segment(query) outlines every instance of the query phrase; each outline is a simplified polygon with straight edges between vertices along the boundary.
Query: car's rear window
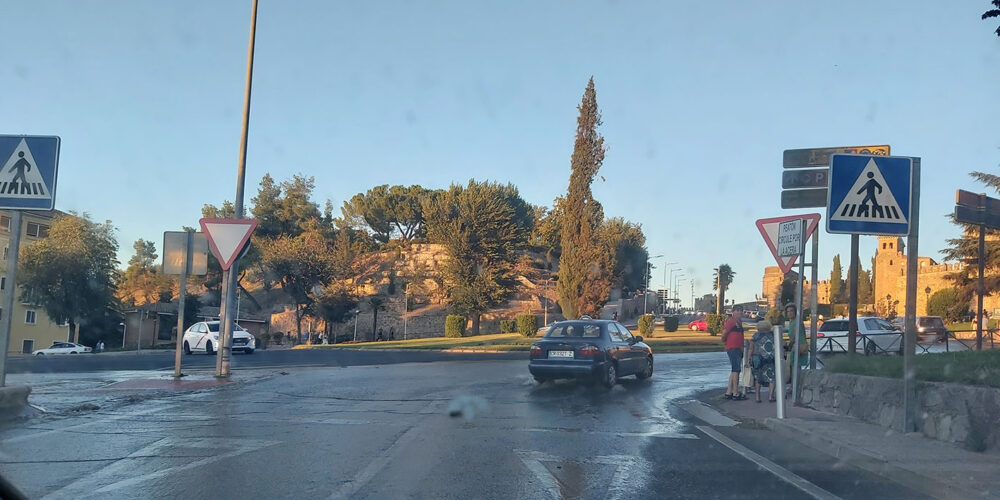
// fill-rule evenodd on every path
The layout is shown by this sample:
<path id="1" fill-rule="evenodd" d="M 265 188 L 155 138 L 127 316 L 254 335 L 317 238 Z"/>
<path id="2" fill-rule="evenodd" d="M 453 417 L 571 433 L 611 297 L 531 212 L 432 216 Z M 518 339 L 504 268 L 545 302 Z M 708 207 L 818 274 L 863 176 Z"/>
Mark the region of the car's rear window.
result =
<path id="1" fill-rule="evenodd" d="M 927 328 L 944 328 L 944 324 L 942 318 L 933 317 L 935 318 L 921 318 L 919 326 Z"/>
<path id="2" fill-rule="evenodd" d="M 836 331 L 846 331 L 848 328 L 848 322 L 844 320 L 838 320 L 836 321 L 826 321 L 820 329 L 821 332 Z"/>
<path id="3" fill-rule="evenodd" d="M 546 334 L 546 338 L 599 338 L 601 335 L 601 326 L 597 324 L 588 324 L 578 323 L 574 324 L 556 325 Z"/>
<path id="4" fill-rule="evenodd" d="M 210 332 L 217 332 L 219 331 L 220 323 L 207 323 Z M 235 325 L 234 331 L 245 331 L 241 326 L 237 325 Z"/>

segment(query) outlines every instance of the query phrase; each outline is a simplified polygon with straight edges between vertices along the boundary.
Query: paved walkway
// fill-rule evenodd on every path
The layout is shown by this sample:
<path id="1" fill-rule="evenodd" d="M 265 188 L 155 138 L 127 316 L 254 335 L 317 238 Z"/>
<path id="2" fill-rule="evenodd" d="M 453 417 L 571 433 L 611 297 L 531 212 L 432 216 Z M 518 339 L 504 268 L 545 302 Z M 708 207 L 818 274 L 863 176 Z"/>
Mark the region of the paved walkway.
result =
<path id="1" fill-rule="evenodd" d="M 766 426 L 775 432 L 844 461 L 939 498 L 1000 498 L 1000 453 L 995 450 L 984 453 L 970 452 L 947 443 L 926 438 L 916 433 L 904 434 L 852 418 L 788 405 L 784 420 L 775 419 L 775 403 L 766 402 L 766 392 L 762 395 L 763 403 L 755 403 L 752 393 L 746 401 L 732 401 L 723 399 L 721 390 L 702 396 L 701 400 L 736 420 Z"/>

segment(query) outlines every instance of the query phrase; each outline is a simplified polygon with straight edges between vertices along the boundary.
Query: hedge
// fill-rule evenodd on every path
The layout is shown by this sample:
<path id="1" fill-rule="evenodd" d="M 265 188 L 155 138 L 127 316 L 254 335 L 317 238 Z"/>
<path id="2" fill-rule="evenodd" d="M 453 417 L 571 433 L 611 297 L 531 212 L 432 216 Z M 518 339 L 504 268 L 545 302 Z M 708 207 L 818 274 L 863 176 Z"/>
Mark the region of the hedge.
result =
<path id="1" fill-rule="evenodd" d="M 529 337 L 533 336 L 536 334 L 538 327 L 537 317 L 533 314 L 527 313 L 523 313 L 516 316 L 517 331 L 524 336 Z"/>
<path id="2" fill-rule="evenodd" d="M 463 315 L 447 315 L 445 323 L 445 337 L 454 338 L 463 337 L 467 320 Z"/>
<path id="3" fill-rule="evenodd" d="M 664 319 L 664 330 L 668 332 L 677 332 L 679 325 L 679 320 L 677 316 L 666 316 Z"/>
<path id="4" fill-rule="evenodd" d="M 512 333 L 517 331 L 517 324 L 515 320 L 507 319 L 503 319 L 499 321 L 500 333 Z"/>
<path id="5" fill-rule="evenodd" d="M 719 335 L 723 330 L 724 324 L 728 316 L 724 314 L 706 314 L 706 321 L 709 332 L 713 335 Z"/>
<path id="6" fill-rule="evenodd" d="M 653 314 L 643 314 L 638 319 L 638 327 L 640 335 L 648 335 L 652 333 L 654 318 Z"/>

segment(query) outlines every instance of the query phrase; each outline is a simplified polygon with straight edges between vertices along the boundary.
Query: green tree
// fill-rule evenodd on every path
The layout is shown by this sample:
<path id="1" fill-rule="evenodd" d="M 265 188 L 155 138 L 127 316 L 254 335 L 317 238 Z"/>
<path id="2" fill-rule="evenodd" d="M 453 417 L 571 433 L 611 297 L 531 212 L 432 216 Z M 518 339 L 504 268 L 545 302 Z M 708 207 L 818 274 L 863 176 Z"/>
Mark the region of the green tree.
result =
<path id="1" fill-rule="evenodd" d="M 833 257 L 833 266 L 830 278 L 830 291 L 831 301 L 834 303 L 838 303 L 843 302 L 844 294 L 843 271 L 839 253 Z"/>
<path id="2" fill-rule="evenodd" d="M 981 19 L 985 20 L 991 18 L 1000 17 L 1000 0 L 992 0 L 991 3 L 995 8 L 989 10 L 982 14 Z M 1000 28 L 999 26 L 995 32 L 1000 37 Z"/>
<path id="3" fill-rule="evenodd" d="M 963 224 L 956 222 L 952 216 L 952 222 L 962 228 L 962 237 L 947 240 L 950 246 L 942 251 L 946 259 L 966 263 L 961 269 L 949 274 L 946 278 L 953 283 L 958 294 L 959 302 L 966 304 L 974 303 L 978 282 L 978 267 L 979 263 L 978 242 L 978 225 Z M 984 286 L 987 291 L 1000 289 L 1000 231 L 987 229 L 985 237 L 985 252 L 983 261 L 984 267 Z M 1000 176 L 982 172 L 972 172 L 970 176 L 1000 194 Z"/>
<path id="4" fill-rule="evenodd" d="M 713 281 L 713 290 L 716 290 L 718 294 L 716 305 L 716 314 L 723 314 L 725 302 L 725 293 L 733 281 L 736 273 L 731 268 L 728 264 L 722 264 L 714 270 Z"/>
<path id="5" fill-rule="evenodd" d="M 930 297 L 928 304 L 928 314 L 934 316 L 940 316 L 949 321 L 957 322 L 963 320 L 968 309 L 968 304 L 960 301 L 958 292 L 953 288 L 944 288 L 933 293 Z"/>
<path id="6" fill-rule="evenodd" d="M 647 282 L 648 275 L 643 272 L 647 264 L 648 253 L 645 247 L 645 238 L 640 225 L 629 222 L 620 217 L 616 217 L 605 220 L 601 227 L 600 238 L 605 247 L 604 251 L 614 262 L 612 274 L 613 283 L 617 286 L 626 286 L 633 290 L 644 287 Z"/>
<path id="7" fill-rule="evenodd" d="M 507 301 L 516 289 L 517 281 L 515 266 L 520 255 L 527 247 L 528 238 L 531 232 L 533 219 L 531 206 L 522 199 L 514 185 L 470 180 L 466 186 L 452 185 L 450 189 L 431 199 L 424 208 L 427 219 L 428 239 L 433 242 L 443 244 L 449 258 L 441 269 L 448 293 L 448 298 L 455 312 L 472 318 L 472 335 L 479 334 L 480 314 Z"/>
<path id="8" fill-rule="evenodd" d="M 864 270 L 862 266 L 859 265 L 858 284 L 858 304 L 874 304 L 874 288 L 871 271 Z"/>
<path id="9" fill-rule="evenodd" d="M 73 214 L 56 217 L 50 228 L 48 237 L 23 247 L 20 253 L 20 273 L 21 297 L 23 301 L 40 305 L 51 319 L 58 323 L 66 322 L 69 326 L 69 341 L 75 341 L 77 325 L 86 318 L 103 315 L 108 307 L 114 303 L 114 295 L 119 276 L 117 255 L 118 245 L 111 222 L 95 223 L 85 214 L 81 216 Z"/>
<path id="10" fill-rule="evenodd" d="M 409 241 L 423 236 L 425 219 L 423 212 L 424 203 L 431 191 L 417 185 L 406 186 L 396 185 L 381 185 L 359 194 L 344 202 L 342 213 L 346 225 L 357 228 L 364 227 L 368 229 L 376 240 L 383 244 L 388 243 L 396 234 L 402 241 Z"/>
<path id="11" fill-rule="evenodd" d="M 612 261 L 600 241 L 599 234 L 603 218 L 603 207 L 593 198 L 591 187 L 594 178 L 602 165 L 605 154 L 604 139 L 596 129 L 601 125 L 601 117 L 597 104 L 593 78 L 590 78 L 580 105 L 574 149 L 571 159 L 571 174 L 560 220 L 561 231 L 560 240 L 561 251 L 557 289 L 560 305 L 566 318 L 575 318 L 582 314 L 597 315 L 610 294 Z"/>
<path id="12" fill-rule="evenodd" d="M 320 233 L 306 232 L 296 237 L 284 236 L 261 240 L 261 265 L 270 278 L 281 285 L 282 290 L 290 297 L 294 305 L 297 338 L 301 342 L 301 324 L 303 317 L 309 313 L 314 301 L 316 291 L 329 282 L 333 275 L 333 268 L 330 257 L 330 246 Z"/>
<path id="13" fill-rule="evenodd" d="M 156 264 L 157 255 L 154 243 L 140 238 L 133 245 L 135 253 L 130 259 L 127 267 L 117 288 L 116 296 L 122 304 L 130 306 L 141 305 L 159 301 L 168 302 L 172 299 L 173 278 L 160 272 L 160 266 Z"/>

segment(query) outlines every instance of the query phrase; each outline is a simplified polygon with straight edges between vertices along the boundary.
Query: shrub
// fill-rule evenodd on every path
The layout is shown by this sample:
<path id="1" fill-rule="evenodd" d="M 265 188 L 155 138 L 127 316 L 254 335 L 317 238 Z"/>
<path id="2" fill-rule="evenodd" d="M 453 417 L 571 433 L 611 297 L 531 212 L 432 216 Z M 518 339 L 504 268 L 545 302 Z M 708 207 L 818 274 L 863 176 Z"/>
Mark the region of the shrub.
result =
<path id="1" fill-rule="evenodd" d="M 963 318 L 966 307 L 960 303 L 957 290 L 953 288 L 945 288 L 933 293 L 930 297 L 927 309 L 929 315 L 936 316 L 940 316 L 948 321 L 955 322 L 962 321 L 967 318 Z"/>
<path id="2" fill-rule="evenodd" d="M 517 331 L 524 336 L 529 337 L 534 336 L 537 331 L 538 327 L 537 317 L 533 314 L 527 313 L 517 314 L 516 319 Z"/>
<path id="3" fill-rule="evenodd" d="M 706 323 L 709 331 L 712 335 L 716 335 L 720 334 L 723 330 L 724 324 L 728 315 L 722 314 L 706 314 Z"/>
<path id="4" fill-rule="evenodd" d="M 645 314 L 640 316 L 638 320 L 638 327 L 640 335 L 647 335 L 651 334 L 653 328 L 654 316 L 651 314 Z"/>
<path id="5" fill-rule="evenodd" d="M 454 338 L 463 337 L 467 320 L 463 315 L 447 315 L 445 323 L 445 337 Z"/>
<path id="6" fill-rule="evenodd" d="M 781 310 L 777 308 L 771 308 L 765 316 L 765 320 L 766 320 L 775 326 L 781 325 L 786 321 Z"/>
<path id="7" fill-rule="evenodd" d="M 514 333 L 517 329 L 517 324 L 515 320 L 505 319 L 499 321 L 500 333 Z"/>
<path id="8" fill-rule="evenodd" d="M 666 316 L 664 319 L 664 330 L 668 332 L 677 332 L 679 325 L 679 320 L 677 316 Z"/>

